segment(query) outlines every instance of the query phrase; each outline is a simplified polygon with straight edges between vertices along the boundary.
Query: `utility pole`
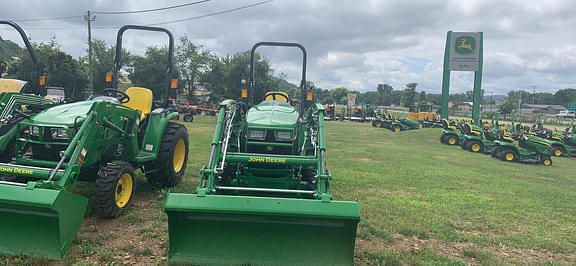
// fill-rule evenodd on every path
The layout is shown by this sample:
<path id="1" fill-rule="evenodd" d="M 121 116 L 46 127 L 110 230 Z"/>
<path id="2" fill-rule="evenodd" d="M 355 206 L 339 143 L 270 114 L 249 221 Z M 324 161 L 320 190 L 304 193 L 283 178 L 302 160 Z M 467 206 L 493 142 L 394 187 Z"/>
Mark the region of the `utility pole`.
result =
<path id="1" fill-rule="evenodd" d="M 536 99 L 535 95 L 535 91 L 536 85 L 532 85 L 533 91 L 532 100 L 533 98 L 532 104 L 535 104 L 535 97 Z"/>
<path id="2" fill-rule="evenodd" d="M 93 79 L 92 58 L 92 52 L 91 31 L 91 22 L 95 20 L 96 16 L 91 14 L 91 11 L 87 10 L 87 15 L 84 16 L 84 18 L 87 22 L 88 28 L 88 51 L 89 71 L 89 80 L 88 87 L 90 92 L 92 93 L 94 92 L 93 83 Z"/>
<path id="3" fill-rule="evenodd" d="M 523 91 L 520 90 L 519 93 L 518 109 L 520 111 L 518 111 L 520 114 L 521 110 L 522 94 Z"/>

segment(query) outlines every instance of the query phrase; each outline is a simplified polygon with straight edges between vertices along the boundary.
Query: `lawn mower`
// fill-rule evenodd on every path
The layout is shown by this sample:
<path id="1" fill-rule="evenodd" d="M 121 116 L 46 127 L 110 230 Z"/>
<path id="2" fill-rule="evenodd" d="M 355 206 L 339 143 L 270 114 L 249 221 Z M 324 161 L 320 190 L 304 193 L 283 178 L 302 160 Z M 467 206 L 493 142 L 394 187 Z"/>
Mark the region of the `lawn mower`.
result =
<path id="1" fill-rule="evenodd" d="M 89 198 L 69 192 L 69 188 L 78 180 L 94 181 L 94 209 L 101 217 L 118 217 L 130 203 L 135 190 L 134 169 L 141 168 L 153 186 L 172 186 L 179 182 L 185 170 L 188 154 L 188 134 L 185 127 L 169 121 L 179 115 L 173 108 L 176 91 L 177 80 L 171 80 L 172 71 L 173 37 L 168 30 L 162 28 L 126 25 L 118 31 L 114 72 L 106 74 L 112 88 L 101 90 L 104 95 L 97 94 L 89 100 L 55 106 L 42 111 L 15 125 L 18 136 L 11 161 L 7 163 L 0 163 L 0 215 L 0 253 L 11 255 L 28 254 L 61 260 L 82 224 Z M 154 107 L 152 90 L 132 86 L 125 92 L 118 90 L 118 76 L 121 68 L 122 34 L 129 29 L 163 32 L 169 36 L 168 80 L 162 92 L 165 100 Z"/>
<path id="2" fill-rule="evenodd" d="M 333 201 L 331 181 L 332 177 L 326 166 L 326 151 L 324 119 L 326 109 L 322 105 L 313 103 L 313 92 L 306 89 L 306 51 L 302 45 L 295 43 L 261 42 L 254 45 L 251 50 L 250 69 L 251 76 L 247 89 L 241 89 L 241 101 L 226 100 L 221 103 L 209 160 L 201 171 L 200 185 L 194 194 L 169 193 L 164 207 L 168 216 L 169 238 L 168 263 L 190 264 L 271 265 L 354 265 L 355 234 L 360 215 L 358 202 Z M 302 80 L 300 84 L 301 96 L 298 109 L 291 105 L 288 95 L 283 92 L 267 92 L 264 102 L 253 104 L 255 86 L 254 59 L 256 49 L 262 46 L 275 46 L 299 48 L 303 54 Z"/>
<path id="3" fill-rule="evenodd" d="M 499 158 L 504 161 L 513 161 L 533 163 L 540 163 L 545 166 L 551 166 L 552 162 L 550 150 L 551 145 L 548 140 L 535 136 L 525 132 L 519 132 L 517 137 L 518 141 L 518 147 L 513 143 L 507 141 L 501 140 L 505 134 L 503 130 L 499 132 L 499 139 L 494 141 L 494 146 L 491 152 L 492 157 Z"/>
<path id="4" fill-rule="evenodd" d="M 461 134 L 459 128 L 458 128 L 449 121 L 446 119 L 442 119 L 441 122 L 443 126 L 443 132 L 440 138 L 441 143 L 444 143 L 448 145 L 458 145 L 464 139 L 463 134 Z"/>
<path id="5" fill-rule="evenodd" d="M 419 129 L 420 127 L 420 123 L 419 125 L 418 121 L 413 120 L 403 117 L 399 118 L 397 118 L 392 121 L 388 126 L 388 128 L 394 132 L 402 132 L 400 131 Z"/>

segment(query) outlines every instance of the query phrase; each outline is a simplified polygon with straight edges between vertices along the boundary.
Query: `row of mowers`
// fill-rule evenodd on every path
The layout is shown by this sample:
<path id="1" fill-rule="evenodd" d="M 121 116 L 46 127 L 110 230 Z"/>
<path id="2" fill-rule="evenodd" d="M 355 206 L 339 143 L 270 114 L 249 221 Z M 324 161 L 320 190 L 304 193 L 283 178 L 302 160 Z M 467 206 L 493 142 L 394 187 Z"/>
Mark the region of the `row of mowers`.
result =
<path id="1" fill-rule="evenodd" d="M 503 127 L 499 122 L 497 117 L 490 123 L 476 123 L 464 120 L 456 122 L 442 119 L 443 132 L 440 138 L 441 142 L 448 145 L 459 145 L 463 148 L 471 152 L 489 154 L 504 161 L 513 161 L 535 163 L 539 163 L 545 166 L 552 166 L 552 142 L 545 138 L 533 134 L 532 127 L 528 126 L 522 126 L 521 121 L 521 115 L 519 120 L 514 119 L 510 128 Z"/>
<path id="2" fill-rule="evenodd" d="M 325 108 L 312 102 L 313 92 L 306 87 L 306 51 L 301 44 L 261 42 L 252 47 L 249 86 L 241 90 L 241 100 L 224 100 L 220 105 L 209 161 L 200 171 L 201 181 L 194 194 L 168 193 L 165 205 L 169 231 L 168 262 L 186 264 L 283 264 L 350 265 L 354 263 L 356 231 L 360 217 L 359 202 L 334 201 L 331 183 L 333 177 L 326 167 Z M 175 105 L 178 80 L 172 79 L 174 38 L 169 30 L 156 27 L 126 25 L 118 31 L 113 71 L 105 76 L 110 88 L 102 88 L 87 100 L 59 105 L 45 104 L 43 69 L 38 63 L 38 85 L 33 93 L 12 92 L 0 94 L 0 253 L 8 255 L 32 255 L 61 260 L 81 227 L 89 199 L 68 190 L 78 181 L 94 181 L 92 200 L 95 212 L 105 218 L 119 217 L 130 204 L 135 192 L 135 170 L 140 169 L 153 187 L 173 187 L 183 178 L 189 156 L 189 137 L 186 127 L 172 121 L 179 116 Z M 169 38 L 167 80 L 164 88 L 157 88 L 161 101 L 154 101 L 154 90 L 134 86 L 124 91 L 118 89 L 118 78 L 122 65 L 122 36 L 126 30 L 141 30 L 165 33 Z M 261 103 L 255 105 L 253 97 L 256 82 L 254 72 L 255 49 L 261 46 L 280 46 L 300 49 L 303 55 L 301 94 L 298 107 L 292 105 L 287 94 L 282 92 L 268 92 Z M 35 63 L 35 56 L 23 30 L 12 22 L 0 21 L 19 30 Z"/>
<path id="3" fill-rule="evenodd" d="M 428 120 L 428 118 L 425 118 L 421 121 L 416 120 L 403 117 L 396 117 L 391 114 L 392 113 L 386 112 L 383 113 L 379 111 L 375 115 L 371 125 L 374 127 L 391 129 L 394 132 L 399 132 L 409 130 L 419 129 L 420 127 L 425 128 L 439 128 L 443 126 L 439 121 L 433 120 Z"/>

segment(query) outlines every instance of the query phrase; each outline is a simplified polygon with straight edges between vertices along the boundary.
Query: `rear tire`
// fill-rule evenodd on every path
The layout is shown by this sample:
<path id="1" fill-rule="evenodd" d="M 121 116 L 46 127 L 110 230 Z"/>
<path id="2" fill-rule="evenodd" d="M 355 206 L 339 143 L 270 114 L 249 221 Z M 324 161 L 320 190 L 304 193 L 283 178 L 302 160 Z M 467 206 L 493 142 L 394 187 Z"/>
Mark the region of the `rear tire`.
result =
<path id="1" fill-rule="evenodd" d="M 560 157 L 564 155 L 565 154 L 565 150 L 561 146 L 555 145 L 551 147 L 551 154 L 554 156 Z"/>
<path id="2" fill-rule="evenodd" d="M 146 172 L 146 176 L 150 184 L 156 187 L 172 187 L 179 183 L 184 173 L 187 164 L 189 149 L 188 144 L 189 146 L 188 132 L 184 126 L 176 123 L 168 122 L 160 147 L 158 158 L 154 161 L 145 163 L 144 166 Z"/>
<path id="3" fill-rule="evenodd" d="M 441 143 L 445 143 L 445 136 L 443 133 L 440 137 L 440 141 Z"/>
<path id="4" fill-rule="evenodd" d="M 134 194 L 135 182 L 135 177 L 134 170 L 131 164 L 121 161 L 114 161 L 107 164 L 100 169 L 95 183 L 94 202 L 95 209 L 99 216 L 107 218 L 114 218 L 119 216 L 126 208 L 129 204 Z"/>
<path id="5" fill-rule="evenodd" d="M 183 121 L 188 122 L 193 122 L 193 115 L 191 114 L 185 114 L 183 117 Z"/>
<path id="6" fill-rule="evenodd" d="M 510 149 L 503 149 L 500 153 L 500 159 L 503 161 L 513 161 L 517 159 L 518 158 L 518 154 L 514 151 Z"/>
<path id="7" fill-rule="evenodd" d="M 402 130 L 401 126 L 394 126 L 393 129 L 394 132 L 401 132 Z"/>

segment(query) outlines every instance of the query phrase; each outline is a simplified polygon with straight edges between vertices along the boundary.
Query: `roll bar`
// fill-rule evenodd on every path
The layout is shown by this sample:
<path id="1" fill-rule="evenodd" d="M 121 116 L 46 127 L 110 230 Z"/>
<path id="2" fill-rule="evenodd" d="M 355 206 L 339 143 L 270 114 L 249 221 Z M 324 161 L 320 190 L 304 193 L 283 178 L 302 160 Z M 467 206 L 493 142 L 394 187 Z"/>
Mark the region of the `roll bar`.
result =
<path id="1" fill-rule="evenodd" d="M 122 57 L 122 38 L 125 31 L 131 29 L 135 30 L 150 31 L 163 32 L 167 34 L 169 38 L 168 57 L 167 75 L 168 75 L 167 85 L 164 93 L 165 97 L 163 107 L 167 107 L 172 104 L 171 99 L 176 99 L 177 95 L 176 88 L 172 88 L 172 77 L 174 69 L 173 66 L 174 40 L 172 33 L 168 30 L 164 28 L 158 27 L 143 26 L 135 25 L 125 25 L 119 29 L 117 34 L 116 51 L 114 62 L 114 70 L 112 73 L 112 88 L 117 90 L 118 82 L 118 75 L 120 70 L 122 66 L 121 55 Z"/>
<path id="2" fill-rule="evenodd" d="M 250 79 L 248 95 L 248 104 L 251 106 L 253 103 L 253 94 L 255 83 L 255 71 L 254 62 L 255 52 L 257 48 L 261 46 L 294 47 L 299 48 L 302 52 L 303 57 L 302 68 L 302 74 L 300 86 L 301 93 L 300 108 L 300 116 L 303 116 L 304 110 L 306 103 L 306 71 L 307 53 L 305 49 L 302 45 L 298 43 L 276 42 L 258 42 L 253 46 L 251 50 L 250 63 Z"/>
<path id="3" fill-rule="evenodd" d="M 33 62 L 36 66 L 37 70 L 36 87 L 32 93 L 33 94 L 42 96 L 46 96 L 47 93 L 45 85 L 45 66 L 39 62 L 36 56 L 32 46 L 29 40 L 24 31 L 19 25 L 12 21 L 0 21 L 0 24 L 8 25 L 12 27 L 17 30 L 25 44 L 27 50 Z"/>

